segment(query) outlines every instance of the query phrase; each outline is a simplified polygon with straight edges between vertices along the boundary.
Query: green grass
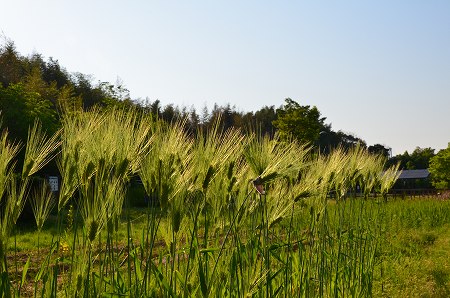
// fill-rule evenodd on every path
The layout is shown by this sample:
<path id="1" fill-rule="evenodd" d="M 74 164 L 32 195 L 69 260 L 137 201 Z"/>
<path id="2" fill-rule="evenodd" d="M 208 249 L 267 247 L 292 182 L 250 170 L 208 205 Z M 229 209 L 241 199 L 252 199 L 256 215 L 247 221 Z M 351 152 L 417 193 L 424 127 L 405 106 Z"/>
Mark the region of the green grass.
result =
<path id="1" fill-rule="evenodd" d="M 374 295 L 380 297 L 449 297 L 450 291 L 450 225 L 447 224 L 437 228 L 418 228 L 406 230 L 393 240 L 393 247 L 390 255 L 386 257 L 383 266 L 384 270 L 384 275 L 381 279 L 379 275 L 376 285 Z"/>
<path id="2" fill-rule="evenodd" d="M 374 296 L 381 297 L 450 297 L 450 223 L 449 219 L 450 207 L 450 202 L 431 199 L 415 199 L 413 200 L 399 200 L 391 203 L 391 208 L 388 209 L 388 217 L 390 221 L 387 225 L 387 236 L 382 258 L 383 277 L 380 273 L 381 265 L 377 271 L 377 276 L 374 289 Z"/>
<path id="3" fill-rule="evenodd" d="M 448 297 L 450 293 L 450 222 L 445 220 L 435 221 L 436 213 L 447 214 L 450 210 L 450 202 L 431 199 L 416 199 L 414 200 L 397 200 L 389 201 L 384 207 L 383 215 L 385 222 L 379 222 L 384 228 L 384 239 L 380 239 L 379 255 L 374 269 L 373 297 Z M 32 255 L 32 266 L 37 267 L 42 260 L 38 257 L 36 249 L 37 235 L 33 227 L 24 228 L 19 226 L 16 230 L 16 251 Z M 308 243 L 307 230 L 310 224 L 310 211 L 307 206 L 299 207 L 294 210 L 298 234 L 291 237 L 303 240 L 298 244 L 303 247 L 303 254 L 316 253 Z M 134 208 L 129 211 L 130 217 L 133 242 L 138 246 L 142 245 L 142 233 L 145 229 L 146 223 L 146 208 Z M 243 233 L 241 238 L 232 240 L 240 242 L 242 246 L 225 252 L 224 258 L 231 258 L 238 257 L 235 253 L 240 252 L 239 258 L 249 261 L 259 253 L 250 247 L 252 236 L 247 233 Z M 40 235 L 40 242 L 49 244 L 56 233 L 54 226 L 57 218 L 51 217 L 47 222 Z M 286 243 L 286 231 L 289 225 L 289 220 L 285 219 L 280 224 L 279 228 L 273 231 L 272 238 L 274 243 Z M 117 236 L 122 246 L 126 246 L 127 226 L 127 215 L 123 213 Z M 336 207 L 335 202 L 329 201 L 330 227 L 338 220 L 334 214 Z M 274 247 L 271 252 L 275 258 L 283 258 L 287 256 L 282 249 Z M 261 273 L 260 269 L 246 274 L 249 283 L 255 282 L 254 277 Z M 365 203 L 365 207 L 372 213 L 379 204 L 370 201 Z M 159 254 L 166 255 L 166 246 L 156 249 Z M 212 247 L 219 247 L 221 241 L 213 241 L 208 244 Z M 327 232 L 328 237 L 335 237 L 336 230 Z M 104 245 L 105 241 L 105 233 L 100 233 L 100 240 Z M 44 245 L 42 249 L 47 252 L 49 247 Z M 352 247 L 351 243 L 346 243 L 347 247 Z M 200 229 L 198 233 L 202 234 L 204 230 Z M 312 296 L 318 292 L 310 292 Z M 351 207 L 357 207 L 357 203 Z M 311 264 L 316 260 L 310 260 Z"/>
<path id="4" fill-rule="evenodd" d="M 9 245 L 9 250 L 16 250 L 21 252 L 34 251 L 38 242 L 38 237 L 40 238 L 39 242 L 45 246 L 43 247 L 48 249 L 48 245 L 53 241 L 58 234 L 57 227 L 57 218 L 55 214 L 49 217 L 40 233 L 36 232 L 36 226 L 34 222 L 19 222 L 13 231 L 13 238 Z M 146 224 L 146 208 L 132 208 L 123 215 L 120 222 L 118 233 L 118 239 L 126 239 L 127 235 L 127 228 L 126 213 L 130 213 L 132 228 L 132 239 L 140 239 Z M 63 224 L 63 230 L 67 229 L 67 220 Z M 82 233 L 82 228 L 78 227 L 78 232 Z M 77 220 L 82 221 L 81 217 Z M 105 237 L 102 237 L 103 242 Z"/>

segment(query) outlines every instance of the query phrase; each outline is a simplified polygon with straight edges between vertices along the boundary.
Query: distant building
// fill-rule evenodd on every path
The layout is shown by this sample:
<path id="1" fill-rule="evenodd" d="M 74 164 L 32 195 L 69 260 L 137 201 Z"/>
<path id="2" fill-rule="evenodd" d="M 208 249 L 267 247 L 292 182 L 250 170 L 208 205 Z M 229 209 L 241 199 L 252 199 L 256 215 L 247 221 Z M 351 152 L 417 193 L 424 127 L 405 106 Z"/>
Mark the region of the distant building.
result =
<path id="1" fill-rule="evenodd" d="M 398 179 L 394 187 L 396 189 L 407 189 L 430 188 L 432 187 L 430 179 L 430 172 L 426 169 L 418 169 L 416 170 L 402 170 Z"/>
<path id="2" fill-rule="evenodd" d="M 401 173 L 399 177 L 399 179 L 428 179 L 430 175 L 430 171 L 429 173 L 428 169 L 418 169 L 416 170 L 402 170 L 400 171 Z"/>

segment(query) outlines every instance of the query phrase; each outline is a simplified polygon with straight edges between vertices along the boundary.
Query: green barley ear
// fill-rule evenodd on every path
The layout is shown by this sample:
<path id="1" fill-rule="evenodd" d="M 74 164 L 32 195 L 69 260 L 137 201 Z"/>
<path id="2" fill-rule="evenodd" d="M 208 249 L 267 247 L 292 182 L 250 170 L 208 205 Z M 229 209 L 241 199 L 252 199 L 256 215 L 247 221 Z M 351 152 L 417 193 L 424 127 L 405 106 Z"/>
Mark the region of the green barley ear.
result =
<path id="1" fill-rule="evenodd" d="M 106 161 L 104 157 L 102 157 L 101 159 L 100 157 L 98 164 L 98 168 L 101 170 L 105 169 Z"/>
<path id="2" fill-rule="evenodd" d="M 228 193 L 231 193 L 234 185 L 236 184 L 237 180 L 236 176 L 231 178 L 227 191 L 228 189 Z"/>
<path id="3" fill-rule="evenodd" d="M 107 222 L 107 228 L 108 234 L 113 234 L 114 230 L 114 223 L 113 219 L 109 219 Z"/>
<path id="4" fill-rule="evenodd" d="M 69 169 L 68 175 L 68 179 L 69 181 L 73 181 L 75 177 L 76 169 L 77 168 L 73 165 L 71 165 Z"/>
<path id="5" fill-rule="evenodd" d="M 58 159 L 58 166 L 61 171 L 63 170 L 61 169 L 67 169 L 69 165 L 68 165 L 70 161 L 69 160 L 69 156 L 66 155 L 65 157 Z"/>
<path id="6" fill-rule="evenodd" d="M 188 197 L 189 203 L 195 206 L 202 201 L 203 196 L 204 198 L 204 194 L 200 189 L 199 191 L 198 189 L 188 193 Z"/>
<path id="7" fill-rule="evenodd" d="M 233 171 L 235 163 L 235 161 L 231 161 L 229 165 L 227 175 L 228 179 L 231 179 L 233 175 Z"/>
<path id="8" fill-rule="evenodd" d="M 170 185 L 169 187 L 168 183 L 163 183 L 160 196 L 160 204 L 163 209 L 166 207 L 167 207 L 169 201 Z"/>
<path id="9" fill-rule="evenodd" d="M 97 231 L 99 227 L 97 222 L 98 221 L 94 220 L 90 223 L 88 231 L 88 239 L 92 242 L 94 241 L 97 234 Z"/>
<path id="10" fill-rule="evenodd" d="M 60 145 L 59 136 L 61 131 L 59 131 L 51 137 L 47 137 L 47 136 L 43 130 L 41 124 L 36 120 L 33 127 L 29 129 L 28 134 L 24 160 L 24 164 L 22 174 L 22 178 L 30 176 L 37 172 L 41 169 L 53 159 L 57 154 L 56 152 Z"/>
<path id="11" fill-rule="evenodd" d="M 126 158 L 122 160 L 119 165 L 116 169 L 116 176 L 120 177 L 125 176 L 128 170 L 128 165 L 129 167 L 130 161 Z"/>
<path id="12" fill-rule="evenodd" d="M 180 229 L 181 221 L 182 218 L 181 213 L 179 210 L 177 210 L 173 213 L 172 220 L 173 228 L 175 233 L 178 233 L 179 229 Z"/>
<path id="13" fill-rule="evenodd" d="M 273 172 L 269 174 L 267 174 L 261 177 L 261 181 L 259 182 L 264 183 L 265 183 L 275 179 L 278 175 L 278 173 L 277 172 Z"/>
<path id="14" fill-rule="evenodd" d="M 2 205 L 2 201 L 5 197 L 6 186 L 11 178 L 12 178 L 12 174 L 14 170 L 15 164 L 15 158 L 20 148 L 20 144 L 15 144 L 8 141 L 8 134 L 6 130 L 0 134 L 0 205 Z"/>
<path id="15" fill-rule="evenodd" d="M 38 230 L 40 232 L 42 228 L 49 215 L 51 210 L 55 204 L 54 196 L 47 183 L 43 183 L 40 188 L 40 191 L 35 191 L 33 196 L 30 201 Z"/>
<path id="16" fill-rule="evenodd" d="M 95 166 L 92 161 L 90 161 L 83 174 L 83 181 L 85 181 L 85 182 L 90 179 L 95 169 Z"/>
<path id="17" fill-rule="evenodd" d="M 306 198 L 310 196 L 310 193 L 308 191 L 304 191 L 300 193 L 296 196 L 295 195 L 294 202 L 298 202 L 301 198 L 302 199 Z"/>
<path id="18" fill-rule="evenodd" d="M 207 172 L 204 180 L 202 186 L 203 190 L 205 190 L 207 189 L 210 182 L 215 172 L 215 170 L 212 165 L 210 165 Z"/>
<path id="19" fill-rule="evenodd" d="M 76 288 L 77 292 L 80 292 L 82 288 L 83 279 L 81 274 L 78 274 L 77 279 Z"/>
<path id="20" fill-rule="evenodd" d="M 3 260 L 4 256 L 4 248 L 2 239 L 0 237 L 0 260 Z"/>
<path id="21" fill-rule="evenodd" d="M 81 146 L 81 141 L 77 141 L 77 142 L 74 148 L 74 153 L 75 153 L 74 155 L 75 163 L 78 163 L 79 161 L 79 153 Z"/>
<path id="22" fill-rule="evenodd" d="M 26 164 L 25 163 L 24 168 L 22 176 L 24 179 L 24 177 L 28 177 L 32 169 L 34 164 L 34 160 L 30 159 L 31 160 L 28 160 Z"/>
<path id="23" fill-rule="evenodd" d="M 284 217 L 282 216 L 280 216 L 276 218 L 270 222 L 269 227 L 269 228 L 273 228 L 273 227 L 284 219 Z"/>
<path id="24" fill-rule="evenodd" d="M 74 210 L 73 204 L 70 204 L 67 215 L 67 224 L 66 229 L 65 229 L 67 233 L 71 231 L 72 231 L 73 226 L 74 214 Z"/>
<path id="25" fill-rule="evenodd" d="M 115 231 L 117 234 L 119 227 L 119 216 L 115 216 L 114 221 L 114 225 Z"/>

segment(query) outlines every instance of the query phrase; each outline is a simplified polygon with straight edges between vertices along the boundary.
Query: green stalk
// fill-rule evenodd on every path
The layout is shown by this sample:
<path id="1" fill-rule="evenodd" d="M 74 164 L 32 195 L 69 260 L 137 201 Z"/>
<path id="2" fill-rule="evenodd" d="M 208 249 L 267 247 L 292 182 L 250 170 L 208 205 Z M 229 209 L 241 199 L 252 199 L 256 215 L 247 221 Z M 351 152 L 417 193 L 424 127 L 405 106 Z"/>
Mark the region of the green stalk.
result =
<path id="1" fill-rule="evenodd" d="M 338 244 L 338 248 L 336 256 L 336 262 L 334 270 L 335 270 L 334 291 L 334 296 L 338 298 L 338 293 L 339 285 L 338 287 L 339 276 L 339 272 L 340 258 L 342 246 L 342 229 L 345 211 L 346 210 L 342 210 L 345 208 L 345 203 L 341 203 L 337 202 L 335 210 L 335 215 L 337 212 L 337 217 L 339 223 L 337 227 L 338 228 L 337 233 L 336 235 Z"/>
<path id="2" fill-rule="evenodd" d="M 144 274 L 144 289 L 146 289 L 147 285 L 147 277 L 148 273 L 151 268 L 151 265 L 152 261 L 151 261 L 154 244 L 156 240 L 157 233 L 162 218 L 161 214 L 157 219 L 156 224 L 152 224 L 151 236 L 149 254 L 146 263 L 146 270 Z M 156 211 L 154 217 L 156 218 Z M 151 221 L 154 222 L 154 219 Z M 150 276 L 148 276 L 149 280 Z"/>
<path id="3" fill-rule="evenodd" d="M 129 200 L 130 199 L 126 198 L 127 222 L 127 252 L 128 254 L 127 259 L 127 263 L 128 267 L 127 270 L 128 284 L 131 288 L 132 281 L 131 283 L 131 260 L 130 256 L 131 250 L 131 226 L 130 209 Z"/>
<path id="4" fill-rule="evenodd" d="M 269 229 L 267 205 L 267 199 L 265 194 L 263 195 L 260 194 L 260 201 L 262 201 L 262 217 L 263 239 L 263 248 L 264 258 L 265 268 L 267 272 L 266 277 L 266 297 L 270 297 L 270 285 L 271 277 L 270 258 L 268 245 Z M 262 200 L 262 197 L 264 197 L 264 200 Z"/>
<path id="5" fill-rule="evenodd" d="M 76 208 L 76 210 L 75 214 L 73 218 L 74 222 L 73 231 L 73 240 L 71 252 L 71 265 L 72 265 L 69 272 L 69 281 L 72 282 L 73 280 L 73 274 L 75 269 L 76 269 L 73 265 L 75 264 L 75 260 L 76 244 L 78 240 L 77 236 L 78 232 L 78 223 L 79 219 L 78 218 L 79 208 Z M 60 210 L 58 213 L 58 219 L 60 216 Z"/>
<path id="6" fill-rule="evenodd" d="M 84 283 L 85 283 L 84 290 L 84 297 L 89 297 L 90 283 L 90 273 L 92 260 L 91 249 L 91 245 L 89 242 L 88 251 L 88 261 L 86 275 Z"/>
<path id="7" fill-rule="evenodd" d="M 112 240 L 111 242 L 112 236 L 113 231 L 110 231 L 110 227 L 113 223 L 112 224 L 112 219 L 109 219 L 106 237 L 106 248 L 103 261 L 103 270 L 100 271 L 100 281 L 101 281 L 106 277 L 110 275 L 113 276 L 114 274 L 114 270 L 112 264 Z M 103 292 L 107 292 L 107 287 L 106 282 L 103 289 Z"/>
<path id="8" fill-rule="evenodd" d="M 234 228 L 234 242 L 237 247 L 236 257 L 238 260 L 239 268 L 239 272 L 237 267 L 236 269 L 236 277 L 237 293 L 240 293 L 241 288 L 239 275 L 239 273 L 242 279 L 243 277 L 243 268 L 242 263 L 243 265 L 242 257 L 245 252 L 246 251 L 242 252 L 241 249 L 241 242 L 238 234 L 238 230 L 236 226 Z M 235 210 L 233 207 L 233 217 L 235 214 Z M 230 220 L 231 222 L 231 217 Z"/>
<path id="9" fill-rule="evenodd" d="M 184 285 L 185 285 L 184 294 L 185 297 L 188 297 L 188 286 L 187 288 L 190 264 L 191 256 L 195 238 L 198 233 L 198 217 L 200 213 L 200 208 L 197 207 L 197 209 L 195 212 L 194 220 L 193 224 L 194 224 L 191 234 L 189 248 L 189 252 L 186 269 Z"/>
<path id="10" fill-rule="evenodd" d="M 245 198 L 241 204 L 238 210 L 231 223 L 230 227 L 227 231 L 226 235 L 220 248 L 218 256 L 214 265 L 213 270 L 211 275 L 210 284 L 214 282 L 216 277 L 215 275 L 218 263 L 219 260 L 222 255 L 226 242 L 234 225 L 236 221 L 237 217 L 241 211 L 247 200 L 252 192 L 253 191 L 250 191 Z M 208 296 L 209 294 L 212 286 L 208 286 Z"/>
<path id="11" fill-rule="evenodd" d="M 286 255 L 286 263 L 285 276 L 284 283 L 285 293 L 285 297 L 287 297 L 289 286 L 289 279 L 293 280 L 292 279 L 292 258 L 291 253 L 292 255 L 291 246 L 291 234 L 293 226 L 294 208 L 294 202 L 292 205 L 292 209 L 289 224 L 288 232 L 287 245 L 287 249 L 288 253 Z"/>
<path id="12" fill-rule="evenodd" d="M 204 209 L 204 226 L 205 224 L 204 231 L 204 240 L 203 238 L 204 244 L 204 249 L 206 250 L 208 247 L 208 223 L 207 214 L 208 210 L 206 207 L 206 199 L 207 189 L 205 189 L 204 194 L 204 205 L 203 203 Z M 204 264 L 205 279 L 205 283 L 208 284 L 208 254 L 207 250 L 204 254 L 205 261 Z"/>
<path id="13" fill-rule="evenodd" d="M 147 203 L 147 207 L 146 214 L 147 212 L 146 227 L 144 232 L 145 234 L 145 239 L 143 243 L 143 250 L 146 251 L 146 246 L 150 247 L 151 228 L 152 217 L 150 209 L 151 201 L 150 203 L 150 199 Z M 144 269 L 143 284 L 139 296 L 142 296 L 145 292 L 146 294 L 147 284 L 147 277 L 149 265 L 148 266 L 151 256 L 151 247 L 146 257 L 145 258 L 146 261 Z"/>
<path id="14" fill-rule="evenodd" d="M 3 257 L 4 268 L 4 272 L 0 272 L 0 294 L 6 298 L 10 298 L 11 296 L 11 292 L 9 275 L 7 265 L 6 253 Z"/>
<path id="15" fill-rule="evenodd" d="M 57 234 L 56 251 L 59 252 L 60 250 L 60 245 L 62 222 L 62 217 L 58 211 L 57 220 Z M 57 280 L 55 277 L 54 279 L 52 279 L 51 290 L 52 296 L 53 294 L 55 298 L 57 294 Z M 56 258 L 55 264 L 54 268 L 55 272 L 54 274 L 58 275 L 59 262 L 59 258 Z"/>
<path id="16" fill-rule="evenodd" d="M 175 264 L 176 242 L 176 237 L 174 229 L 172 229 L 172 240 L 170 250 L 171 257 L 170 270 L 171 268 L 170 277 L 170 288 L 173 288 L 174 293 L 176 293 L 176 282 L 174 286 L 173 283 L 173 277 L 175 268 Z"/>
<path id="17" fill-rule="evenodd" d="M 18 268 L 17 251 L 17 237 L 16 228 L 13 228 L 14 240 L 14 255 L 15 271 L 15 275 L 16 277 L 19 276 L 18 273 Z"/>

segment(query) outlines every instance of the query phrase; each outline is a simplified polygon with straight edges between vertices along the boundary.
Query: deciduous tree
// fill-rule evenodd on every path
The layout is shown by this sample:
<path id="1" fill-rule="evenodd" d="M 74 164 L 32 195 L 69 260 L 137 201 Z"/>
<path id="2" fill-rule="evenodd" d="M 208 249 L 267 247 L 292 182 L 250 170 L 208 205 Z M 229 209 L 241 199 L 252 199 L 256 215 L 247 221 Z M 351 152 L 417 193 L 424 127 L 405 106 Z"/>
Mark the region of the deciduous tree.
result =
<path id="1" fill-rule="evenodd" d="M 445 149 L 439 151 L 435 156 L 430 159 L 429 171 L 430 171 L 433 183 L 434 186 L 439 189 L 448 189 L 450 186 L 450 143 L 448 143 L 448 147 Z"/>
<path id="2" fill-rule="evenodd" d="M 309 105 L 303 106 L 291 99 L 287 98 L 284 106 L 277 110 L 277 120 L 273 121 L 274 126 L 278 129 L 281 138 L 285 140 L 292 138 L 296 139 L 301 143 L 315 144 L 319 137 L 320 132 L 324 126 L 324 121 L 326 118 L 322 117 L 319 111 L 315 106 L 311 107 Z"/>

